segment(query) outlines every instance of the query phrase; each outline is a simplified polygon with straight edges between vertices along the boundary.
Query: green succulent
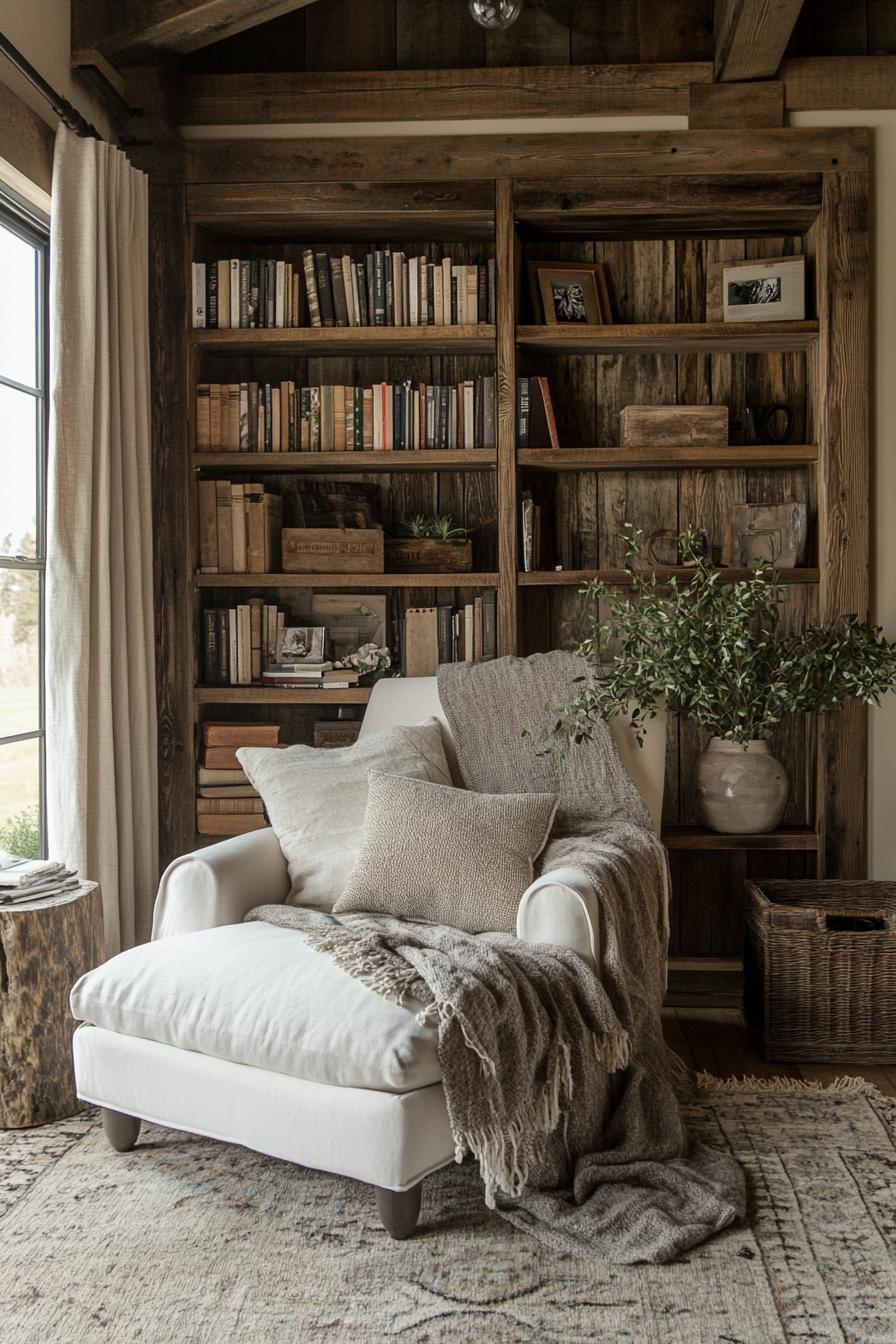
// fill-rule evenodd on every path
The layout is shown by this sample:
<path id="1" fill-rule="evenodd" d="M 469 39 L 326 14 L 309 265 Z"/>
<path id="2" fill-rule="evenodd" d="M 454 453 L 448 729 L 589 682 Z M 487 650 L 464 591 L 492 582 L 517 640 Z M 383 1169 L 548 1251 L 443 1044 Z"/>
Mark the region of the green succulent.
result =
<path id="1" fill-rule="evenodd" d="M 563 708 L 549 710 L 554 721 L 547 733 L 547 751 L 590 740 L 596 721 L 628 714 L 639 743 L 660 702 L 713 735 L 745 744 L 752 739 L 768 739 L 784 718 L 803 712 L 830 712 L 851 699 L 874 705 L 896 686 L 896 645 L 883 638 L 881 629 L 848 615 L 795 632 L 778 631 L 784 592 L 774 568 L 763 562 L 748 579 L 728 583 L 707 557 L 704 531 L 692 528 L 680 534 L 681 555 L 693 569 L 686 582 L 659 583 L 653 572 L 634 569 L 642 548 L 642 534 L 628 523 L 624 530 L 629 584 L 623 588 L 592 580 L 582 591 L 592 602 L 591 632 L 576 651 L 589 665 L 588 674 L 576 679 L 571 700 Z"/>
<path id="2" fill-rule="evenodd" d="M 398 529 L 399 535 L 406 537 L 445 540 L 465 540 L 470 534 L 471 530 L 455 524 L 451 515 L 427 515 L 417 514 L 412 518 L 401 522 Z"/>

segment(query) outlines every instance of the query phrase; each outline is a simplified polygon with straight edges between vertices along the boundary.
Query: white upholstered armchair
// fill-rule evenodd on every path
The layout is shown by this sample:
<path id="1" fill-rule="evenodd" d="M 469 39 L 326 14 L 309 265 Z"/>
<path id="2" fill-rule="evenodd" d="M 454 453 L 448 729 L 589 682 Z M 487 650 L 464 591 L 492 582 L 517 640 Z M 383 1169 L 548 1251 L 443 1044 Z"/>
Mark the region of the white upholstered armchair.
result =
<path id="1" fill-rule="evenodd" d="M 72 992 L 73 1013 L 83 1023 L 73 1038 L 78 1096 L 103 1108 L 105 1134 L 119 1152 L 136 1145 L 141 1119 L 243 1145 L 266 1154 L 375 1185 L 381 1218 L 393 1237 L 408 1237 L 416 1225 L 423 1178 L 455 1157 L 432 1027 L 418 1024 L 414 1010 L 387 1001 L 338 969 L 327 957 L 307 947 L 298 931 L 241 920 L 255 905 L 282 902 L 290 889 L 287 866 L 273 831 L 266 829 L 219 843 L 174 861 L 161 880 L 150 943 L 123 953 L 81 980 Z M 593 961 L 599 935 L 596 897 L 584 872 L 567 868 L 533 882 L 518 909 L 518 936 L 529 941 L 562 943 Z M 455 769 L 454 753 L 434 679 L 383 680 L 373 689 L 361 735 L 394 724 L 412 724 L 434 714 L 439 718 L 450 765 Z M 616 720 L 612 729 L 620 753 L 658 828 L 664 775 L 665 721 L 657 717 L 640 749 L 624 721 Z"/>

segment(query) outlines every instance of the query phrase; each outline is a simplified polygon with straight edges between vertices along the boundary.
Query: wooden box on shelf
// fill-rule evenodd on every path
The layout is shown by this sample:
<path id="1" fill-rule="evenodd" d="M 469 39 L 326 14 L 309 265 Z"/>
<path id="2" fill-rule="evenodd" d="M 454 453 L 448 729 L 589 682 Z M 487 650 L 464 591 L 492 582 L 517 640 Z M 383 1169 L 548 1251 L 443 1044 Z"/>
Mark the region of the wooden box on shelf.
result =
<path id="1" fill-rule="evenodd" d="M 361 726 L 361 720 L 338 720 L 315 721 L 313 728 L 313 744 L 316 749 L 332 749 L 352 746 L 357 740 Z"/>
<path id="2" fill-rule="evenodd" d="M 473 567 L 473 556 L 472 541 L 464 539 L 447 540 L 425 538 L 390 538 L 385 541 L 386 571 L 390 573 L 436 573 L 471 572 Z"/>
<path id="3" fill-rule="evenodd" d="M 285 573 L 363 573 L 380 574 L 384 572 L 384 539 L 382 528 L 284 528 L 282 532 L 282 564 Z"/>
<path id="4" fill-rule="evenodd" d="M 623 408 L 620 413 L 620 447 L 642 446 L 661 447 L 689 446 L 722 447 L 728 444 L 728 406 L 670 405 L 653 406 L 631 405 Z"/>

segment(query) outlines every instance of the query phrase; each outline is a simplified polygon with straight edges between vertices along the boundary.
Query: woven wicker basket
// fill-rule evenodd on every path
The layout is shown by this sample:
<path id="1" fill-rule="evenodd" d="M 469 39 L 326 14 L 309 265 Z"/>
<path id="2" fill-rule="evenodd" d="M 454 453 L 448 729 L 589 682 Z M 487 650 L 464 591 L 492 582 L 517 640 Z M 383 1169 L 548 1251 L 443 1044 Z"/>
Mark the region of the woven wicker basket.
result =
<path id="1" fill-rule="evenodd" d="M 770 1060 L 884 1065 L 896 1061 L 896 883 L 864 881 L 805 881 L 746 882 L 748 909 L 744 987 L 746 1016 L 765 1056 Z M 850 930 L 848 924 L 857 920 L 870 922 L 871 927 Z"/>

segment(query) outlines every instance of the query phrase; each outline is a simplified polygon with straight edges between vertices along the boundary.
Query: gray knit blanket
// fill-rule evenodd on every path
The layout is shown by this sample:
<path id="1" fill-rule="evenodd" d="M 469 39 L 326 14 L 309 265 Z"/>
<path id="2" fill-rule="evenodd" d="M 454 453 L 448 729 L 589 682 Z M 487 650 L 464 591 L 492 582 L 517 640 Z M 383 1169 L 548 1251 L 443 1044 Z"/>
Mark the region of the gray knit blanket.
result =
<path id="1" fill-rule="evenodd" d="M 300 930 L 308 942 L 379 994 L 411 1005 L 435 1027 L 447 1105 L 458 1161 L 470 1152 L 480 1165 L 487 1201 L 511 1222 L 556 1250 L 592 1254 L 616 1263 L 664 1262 L 684 1252 L 745 1213 L 743 1172 L 730 1156 L 690 1140 L 681 1118 L 678 1099 L 685 1069 L 664 1044 L 660 1019 L 666 946 L 666 860 L 642 802 L 620 761 L 607 726 L 599 724 L 592 740 L 562 757 L 538 754 L 547 706 L 563 700 L 584 666 L 570 654 L 556 652 L 527 659 L 507 658 L 479 665 L 445 664 L 439 671 L 439 695 L 454 738 L 463 785 L 478 792 L 554 792 L 560 797 L 553 832 L 542 857 L 541 872 L 571 865 L 585 870 L 598 893 L 600 923 L 598 975 L 569 949 L 549 944 L 526 944 L 506 934 L 468 935 L 455 930 L 371 915 L 333 916 L 291 907 L 263 906 L 248 915 Z"/>

